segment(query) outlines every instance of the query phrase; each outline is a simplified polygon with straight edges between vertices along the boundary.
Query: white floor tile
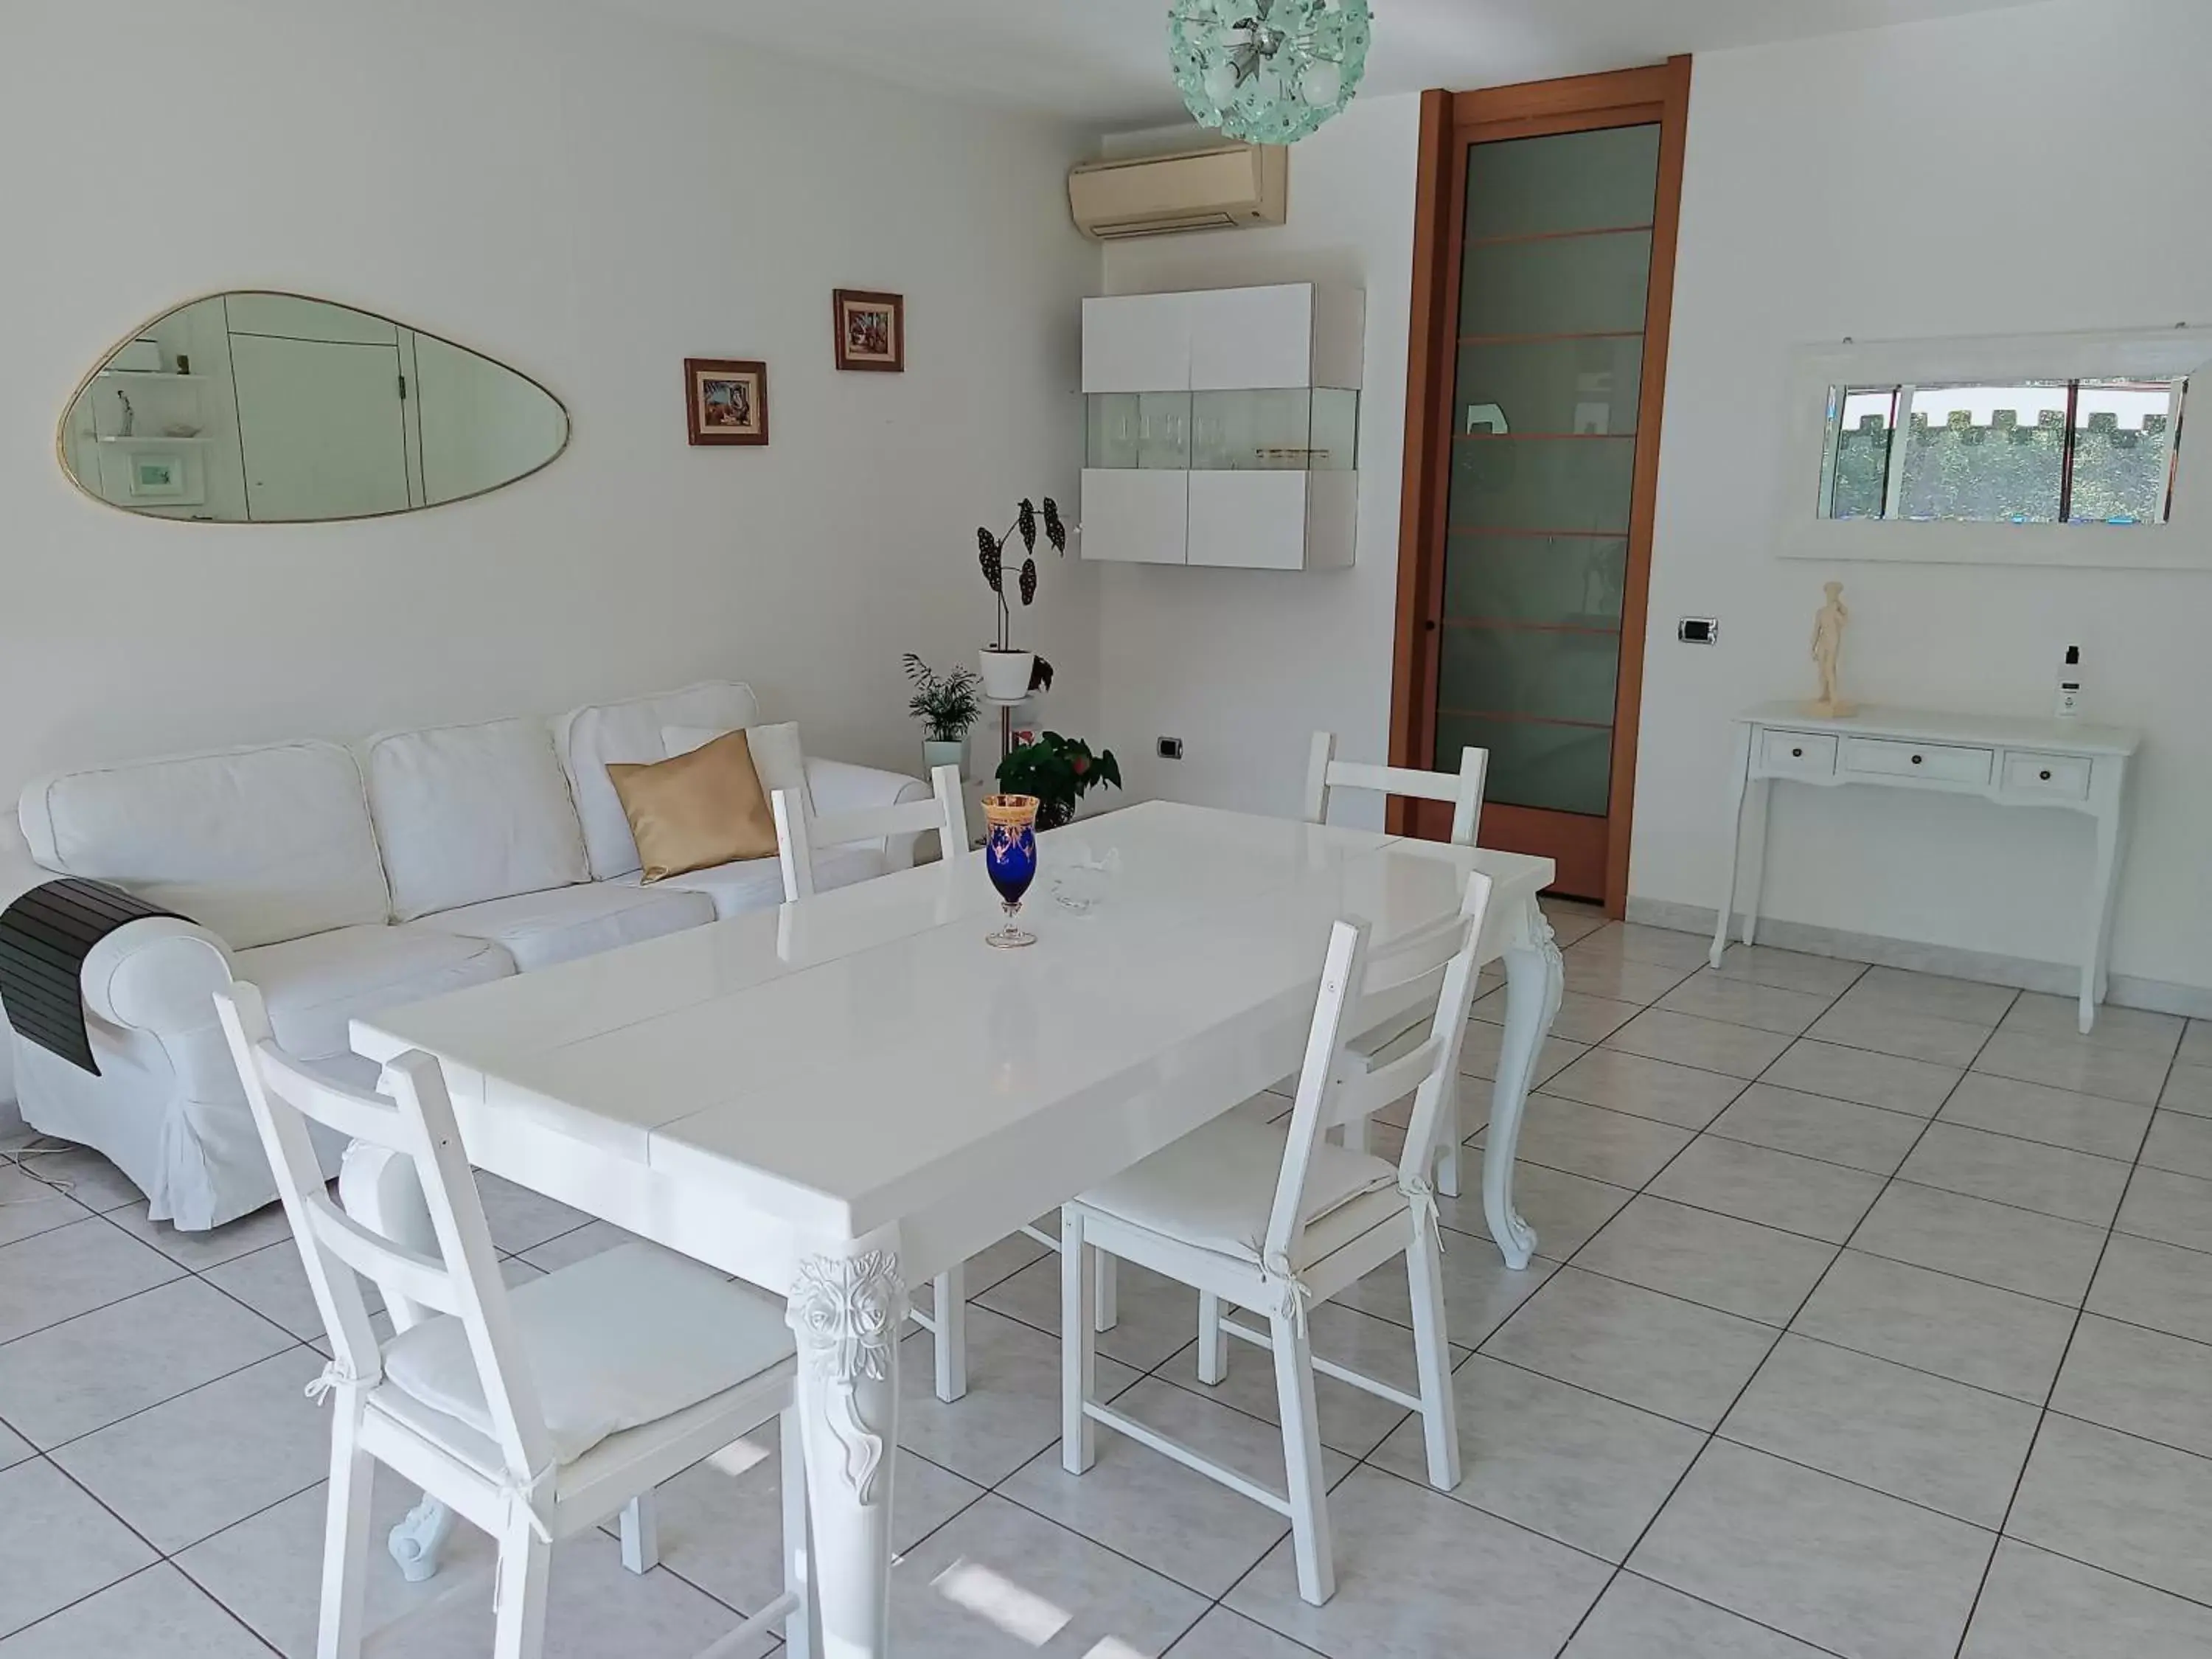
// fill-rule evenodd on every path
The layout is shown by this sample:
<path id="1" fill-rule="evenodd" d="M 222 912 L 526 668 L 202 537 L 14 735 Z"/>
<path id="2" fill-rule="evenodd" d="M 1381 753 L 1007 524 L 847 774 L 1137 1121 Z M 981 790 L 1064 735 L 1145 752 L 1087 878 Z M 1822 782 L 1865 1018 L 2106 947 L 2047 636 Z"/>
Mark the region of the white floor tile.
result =
<path id="1" fill-rule="evenodd" d="M 1776 1340 L 1777 1332 L 1752 1322 L 1571 1267 L 1562 1271 L 1484 1346 L 1485 1353 L 1699 1428 L 1715 1427 Z"/>
<path id="2" fill-rule="evenodd" d="M 1850 1241 L 1854 1249 L 2072 1306 L 2081 1304 L 2106 1239 L 2106 1230 L 1900 1180 L 1888 1186 Z"/>
<path id="3" fill-rule="evenodd" d="M 40 1446 L 56 1446 L 295 1346 L 292 1335 L 198 1279 L 182 1279 L 0 1346 L 0 1415 Z"/>
<path id="4" fill-rule="evenodd" d="M 1595 1044 L 1643 1011 L 1642 1004 L 1565 990 L 1550 1030 L 1557 1036 L 1583 1044 Z M 1471 1018 L 1494 1026 L 1502 1025 L 1506 1018 L 1508 992 L 1502 988 L 1479 999 L 1471 1008 Z"/>
<path id="5" fill-rule="evenodd" d="M 3 1424 L 0 1424 L 0 1469 L 6 1469 L 34 1455 L 34 1449 L 27 1441 Z"/>
<path id="6" fill-rule="evenodd" d="M 1558 1262 L 1540 1255 L 1524 1269 L 1509 1269 L 1488 1240 L 1462 1242 L 1463 1235 L 1447 1237 L 1443 1273 L 1448 1336 L 1454 1344 L 1468 1349 L 1477 1346 L 1536 1292 L 1558 1269 Z M 1332 1300 L 1410 1330 L 1412 1322 L 1405 1258 L 1401 1255 L 1376 1269 Z"/>
<path id="7" fill-rule="evenodd" d="M 2212 1254 L 2212 1181 L 2138 1166 L 2130 1181 L 2115 1224 L 2119 1231 Z"/>
<path id="8" fill-rule="evenodd" d="M 1760 1083 L 1926 1117 L 1934 1115 L 1962 1073 L 1957 1067 L 1808 1039 L 1799 1040 L 1759 1077 Z"/>
<path id="9" fill-rule="evenodd" d="M 1314 1607 L 1298 1599 L 1287 1538 L 1227 1599 L 1231 1607 L 1337 1659 L 1434 1659 L 1440 1655 L 1483 1655 L 1486 1659 L 1552 1659 L 1606 1585 L 1612 1570 L 1594 1559 L 1380 1470 L 1363 1467 L 1330 1493 L 1338 1593 L 1326 1606 Z"/>
<path id="10" fill-rule="evenodd" d="M 2119 1650 L 2129 1659 L 2197 1659 L 2212 1651 L 2212 1610 L 2007 1538 L 1999 1546 L 1959 1659 L 2112 1659 Z"/>
<path id="11" fill-rule="evenodd" d="M 519 1255 L 592 1221 L 592 1217 L 490 1172 L 477 1171 L 477 1183 L 493 1242 L 501 1252 Z"/>
<path id="12" fill-rule="evenodd" d="M 1880 1176 L 1892 1175 L 1926 1127 L 1923 1117 L 1761 1083 L 1752 1084 L 1710 1127 L 1711 1134 L 1810 1158 Z"/>
<path id="13" fill-rule="evenodd" d="M 907 1555 L 893 1575 L 891 1616 L 902 1659 L 1034 1659 L 1039 1652 L 1145 1659 L 1164 1653 L 1206 1610 L 1206 1599 L 1053 1522 L 994 1495 L 977 1502 Z"/>
<path id="14" fill-rule="evenodd" d="M 322 1340 L 327 1334 L 309 1286 L 297 1244 L 287 1239 L 207 1269 L 204 1276 L 210 1282 L 302 1340 Z M 361 1290 L 371 1314 L 380 1315 L 384 1305 L 374 1285 L 362 1280 Z"/>
<path id="15" fill-rule="evenodd" d="M 2148 1104 L 2157 1101 L 2169 1066 L 2166 1059 L 2091 1043 L 2075 1037 L 2042 1031 L 1999 1029 L 1972 1062 L 1975 1070 L 2136 1103 Z"/>
<path id="16" fill-rule="evenodd" d="M 0 1576 L 0 1634 L 9 1633 L 63 1608 L 156 1561 L 156 1552 L 48 1462 L 33 1459 L 0 1473 L 0 1559 L 7 1567 Z"/>
<path id="17" fill-rule="evenodd" d="M 1706 968 L 1690 976 L 1653 1005 L 1663 1010 L 1735 1024 L 1793 1036 L 1802 1033 L 1828 1008 L 1832 999 L 1827 995 L 1784 988 L 1745 977 L 1723 975 Z"/>
<path id="18" fill-rule="evenodd" d="M 182 1275 L 184 1269 L 104 1218 L 90 1217 L 0 1248 L 0 1342 L 4 1342 L 123 1299 Z"/>
<path id="19" fill-rule="evenodd" d="M 1850 998 L 1858 1006 L 1942 1018 L 1990 1030 L 2003 1018 L 2020 994 L 2012 988 L 1884 966 L 1872 966 L 1850 988 Z"/>
<path id="20" fill-rule="evenodd" d="M 87 1218 L 93 1212 L 64 1192 L 0 1164 L 0 1246 Z"/>
<path id="21" fill-rule="evenodd" d="M 1634 1571 L 1820 1646 L 1860 1659 L 1926 1659 L 1954 1651 L 1965 1627 L 1996 1537 L 1979 1528 L 1759 1452 L 1717 1440 L 1707 1449 L 1632 1558 Z"/>
<path id="22" fill-rule="evenodd" d="M 1812 1039 L 1954 1067 L 1963 1067 L 1971 1063 L 1989 1036 L 1988 1028 L 1855 1001 L 1856 990 L 1846 994 L 1805 1032 Z"/>
<path id="23" fill-rule="evenodd" d="M 2212 1346 L 2087 1314 L 2077 1328 L 2052 1400 L 2051 1409 L 2212 1458 Z"/>
<path id="24" fill-rule="evenodd" d="M 1136 1264 L 1125 1261 L 1117 1264 L 1116 1326 L 1098 1334 L 1098 1352 L 1141 1371 L 1151 1370 L 1193 1340 L 1195 1329 L 1197 1291 Z M 1056 1252 L 1050 1253 L 970 1300 L 973 1305 L 993 1310 L 1054 1334 L 1060 1330 L 1061 1258 Z"/>
<path id="25" fill-rule="evenodd" d="M 2171 1111 L 2158 1112 L 2141 1150 L 2142 1162 L 2149 1168 L 2212 1179 L 2212 1119 Z"/>
<path id="26" fill-rule="evenodd" d="M 1940 1121 L 1932 1124 L 1898 1172 L 1901 1179 L 2033 1210 L 2100 1228 L 2110 1225 L 2127 1183 L 2127 1163 Z"/>
<path id="27" fill-rule="evenodd" d="M 162 1659 L 268 1659 L 268 1649 L 218 1604 L 170 1565 L 160 1563 L 0 1641 L 0 1659 L 132 1659 L 141 1654 Z"/>
<path id="28" fill-rule="evenodd" d="M 213 1229 L 191 1231 L 179 1231 L 167 1221 L 153 1222 L 142 1209 L 130 1208 L 112 1212 L 115 1222 L 184 1267 L 198 1272 L 270 1244 L 289 1240 L 292 1234 L 282 1205 L 273 1202 L 253 1213 Z"/>
<path id="29" fill-rule="evenodd" d="M 2212 1264 L 2199 1252 L 2115 1233 L 2108 1243 L 2086 1304 L 2089 1311 L 2212 1344 Z"/>
<path id="30" fill-rule="evenodd" d="M 1695 970 L 1693 964 L 1668 965 L 1634 959 L 1603 948 L 1589 948 L 1587 941 L 1581 946 L 1566 948 L 1563 957 L 1564 988 L 1580 994 L 1648 1006 Z"/>
<path id="31" fill-rule="evenodd" d="M 1560 1659 L 1823 1659 L 1820 1651 L 1784 1635 L 1637 1575 L 1625 1573 L 1615 1578 Z"/>
<path id="32" fill-rule="evenodd" d="M 163 1553 L 173 1553 L 313 1484 L 328 1471 L 330 1431 L 327 1411 L 305 1397 L 304 1389 L 324 1366 L 319 1354 L 295 1348 L 72 1442 L 52 1454 L 55 1462 Z"/>
<path id="33" fill-rule="evenodd" d="M 2054 1413 L 2045 1419 L 2005 1530 L 2008 1534 L 2105 1570 L 2201 1602 L 2212 1602 L 2212 1461 Z"/>
<path id="34" fill-rule="evenodd" d="M 1790 1036 L 1654 1008 L 1642 1014 L 1607 1039 L 1607 1045 L 1620 1051 L 1720 1073 L 1747 1079 L 1758 1077 L 1791 1044 Z"/>
<path id="35" fill-rule="evenodd" d="M 1868 970 L 1863 963 L 1763 946 L 1737 943 L 1728 945 L 1717 973 L 1723 976 L 1741 978 L 1786 989 L 1833 997 L 1844 992 Z"/>
<path id="36" fill-rule="evenodd" d="M 1723 1437 L 1995 1530 L 2002 1520 L 2039 1419 L 2036 1407 L 1880 1359 L 1791 1334 L 1778 1344 L 1721 1427 Z"/>
<path id="37" fill-rule="evenodd" d="M 1796 1332 L 2040 1406 L 2056 1374 L 2075 1316 L 2066 1307 L 1853 1250 L 1844 1251 L 1791 1325 Z"/>
<path id="38" fill-rule="evenodd" d="M 2123 1160 L 2135 1158 L 2152 1117 L 2149 1108 L 1976 1072 L 1964 1078 L 1945 1102 L 1938 1116 L 1942 1121 Z"/>
<path id="39" fill-rule="evenodd" d="M 1999 1030 L 2047 1032 L 2074 1041 L 2121 1049 L 2161 1060 L 2173 1058 L 2186 1022 L 2179 1016 L 2106 1004 L 2100 1006 L 2089 1034 L 2078 1031 L 2078 997 L 2023 992 L 2006 1015 Z"/>
<path id="40" fill-rule="evenodd" d="M 1502 1039 L 1502 1027 L 1470 1020 L 1460 1057 L 1460 1067 L 1464 1075 L 1488 1079 L 1495 1079 Z M 1547 1038 L 1532 1073 L 1532 1086 L 1539 1086 L 1587 1051 L 1587 1045 L 1555 1036 Z M 1479 1091 L 1464 1091 L 1463 1102 L 1480 1098 Z"/>
<path id="41" fill-rule="evenodd" d="M 2162 1108 L 2199 1115 L 2212 1115 L 2212 1063 L 2175 1063 L 2172 1067 L 2158 1101 Z"/>
<path id="42" fill-rule="evenodd" d="M 1662 1121 L 1692 1131 L 1705 1128 L 1745 1088 L 1741 1079 L 1600 1047 L 1565 1068 L 1546 1085 L 1546 1093 Z"/>
<path id="43" fill-rule="evenodd" d="M 1290 1529 L 1280 1516 L 1127 1437 L 1100 1425 L 1097 1431 L 1097 1462 L 1080 1477 L 1065 1472 L 1057 1444 L 1039 1454 L 997 1488 L 1001 1494 L 1193 1589 L 1218 1598 Z M 1138 1384 L 1115 1401 L 1115 1409 L 1279 1494 L 1285 1490 L 1285 1457 L 1280 1429 L 1189 1390 L 1153 1378 Z M 1332 1486 L 1353 1467 L 1351 1458 L 1323 1448 L 1324 1480 Z"/>
<path id="44" fill-rule="evenodd" d="M 1621 1561 L 1700 1449 L 1705 1438 L 1698 1430 L 1478 1354 L 1459 1368 L 1453 1377 L 1464 1476 L 1452 1497 L 1610 1561 Z M 1426 1482 L 1427 1472 L 1422 1423 L 1412 1417 L 1395 1431 L 1370 1461 L 1413 1482 Z"/>
<path id="45" fill-rule="evenodd" d="M 949 1405 L 935 1398 L 929 1334 L 920 1332 L 905 1339 L 901 1352 L 899 1443 L 977 1484 L 994 1485 L 1060 1437 L 1060 1340 L 981 1306 L 971 1306 L 968 1316 L 968 1393 Z M 1100 1397 L 1111 1400 L 1141 1375 L 1102 1355 L 1097 1363 Z"/>
<path id="46" fill-rule="evenodd" d="M 1314 1650 L 1218 1605 L 1208 1612 L 1169 1652 L 1169 1659 L 1311 1659 Z"/>
<path id="47" fill-rule="evenodd" d="M 1625 1207 L 1576 1257 L 1577 1267 L 1764 1323 L 1785 1326 L 1836 1255 L 1838 1246 L 1646 1194 Z"/>
<path id="48" fill-rule="evenodd" d="M 1546 1094 L 1531 1096 L 1521 1127 L 1517 1147 L 1518 1158 L 1619 1187 L 1640 1188 L 1692 1140 L 1692 1132 L 1656 1121 Z"/>
<path id="49" fill-rule="evenodd" d="M 1841 1244 L 1853 1231 L 1883 1188 L 1882 1179 L 1869 1173 L 1709 1134 L 1686 1149 L 1650 1184 L 1650 1194 L 1742 1219 Z"/>

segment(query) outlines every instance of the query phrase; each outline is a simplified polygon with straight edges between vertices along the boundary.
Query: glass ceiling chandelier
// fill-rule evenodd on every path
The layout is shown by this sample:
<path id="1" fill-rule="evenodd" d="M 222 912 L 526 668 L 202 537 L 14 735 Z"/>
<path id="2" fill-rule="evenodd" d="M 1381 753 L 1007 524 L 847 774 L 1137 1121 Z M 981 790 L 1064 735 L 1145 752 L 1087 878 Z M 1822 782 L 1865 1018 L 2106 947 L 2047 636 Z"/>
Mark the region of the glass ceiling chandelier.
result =
<path id="1" fill-rule="evenodd" d="M 1370 43 L 1370 17 L 1367 0 L 1175 0 L 1169 11 L 1170 55 L 1175 79 L 1190 112 L 1200 124 L 1245 141 L 1280 145 L 1306 137 L 1352 101 L 1362 78 Z"/>

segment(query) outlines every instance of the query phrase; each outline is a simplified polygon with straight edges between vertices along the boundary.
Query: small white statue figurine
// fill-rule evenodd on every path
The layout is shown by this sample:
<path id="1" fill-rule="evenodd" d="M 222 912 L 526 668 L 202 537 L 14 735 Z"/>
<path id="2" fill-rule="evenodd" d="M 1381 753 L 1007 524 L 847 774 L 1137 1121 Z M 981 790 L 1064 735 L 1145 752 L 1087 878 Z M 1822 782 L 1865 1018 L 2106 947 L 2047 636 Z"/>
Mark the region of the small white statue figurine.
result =
<path id="1" fill-rule="evenodd" d="M 1820 695 L 1808 708 L 1808 714 L 1823 718 L 1843 718 L 1856 714 L 1856 705 L 1840 701 L 1838 696 L 1838 662 L 1843 635 L 1850 613 L 1842 599 L 1842 583 L 1832 580 L 1825 585 L 1826 602 L 1816 615 L 1809 653 L 1817 666 Z"/>

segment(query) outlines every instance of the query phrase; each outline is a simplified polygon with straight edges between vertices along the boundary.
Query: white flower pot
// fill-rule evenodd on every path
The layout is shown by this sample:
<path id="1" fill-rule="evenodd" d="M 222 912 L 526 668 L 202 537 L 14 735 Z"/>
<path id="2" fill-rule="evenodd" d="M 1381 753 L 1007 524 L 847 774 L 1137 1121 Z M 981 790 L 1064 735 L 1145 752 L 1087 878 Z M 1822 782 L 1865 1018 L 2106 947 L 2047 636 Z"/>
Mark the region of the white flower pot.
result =
<path id="1" fill-rule="evenodd" d="M 984 647 L 980 653 L 980 672 L 986 696 L 996 702 L 1016 702 L 1027 695 L 1035 662 L 1035 652 Z"/>
<path id="2" fill-rule="evenodd" d="M 950 765 L 964 769 L 966 744 L 963 738 L 957 741 L 925 740 L 922 746 L 925 776 L 931 775 L 939 766 Z"/>

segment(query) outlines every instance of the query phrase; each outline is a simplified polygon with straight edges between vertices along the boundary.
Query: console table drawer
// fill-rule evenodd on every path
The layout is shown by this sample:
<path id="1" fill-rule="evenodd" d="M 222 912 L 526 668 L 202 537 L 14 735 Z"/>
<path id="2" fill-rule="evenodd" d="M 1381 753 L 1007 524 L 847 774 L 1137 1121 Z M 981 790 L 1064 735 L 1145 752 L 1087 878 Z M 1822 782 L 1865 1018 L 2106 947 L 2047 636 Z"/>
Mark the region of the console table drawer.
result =
<path id="1" fill-rule="evenodd" d="M 1938 744 L 1918 744 L 1894 739 L 1850 737 L 1844 739 L 1840 752 L 1840 770 L 1846 775 L 1857 774 L 1888 778 L 1924 779 L 1948 784 L 1973 787 L 1987 786 L 1992 779 L 1995 757 L 1992 750 Z"/>
<path id="2" fill-rule="evenodd" d="M 1759 769 L 1763 774 L 1808 777 L 1827 777 L 1834 773 L 1838 739 L 1832 734 L 1768 729 L 1764 733 Z"/>
<path id="3" fill-rule="evenodd" d="M 2087 798 L 2093 763 L 2086 757 L 2010 751 L 2005 756 L 2003 785 L 2008 793 L 2056 799 L 2081 800 Z"/>

